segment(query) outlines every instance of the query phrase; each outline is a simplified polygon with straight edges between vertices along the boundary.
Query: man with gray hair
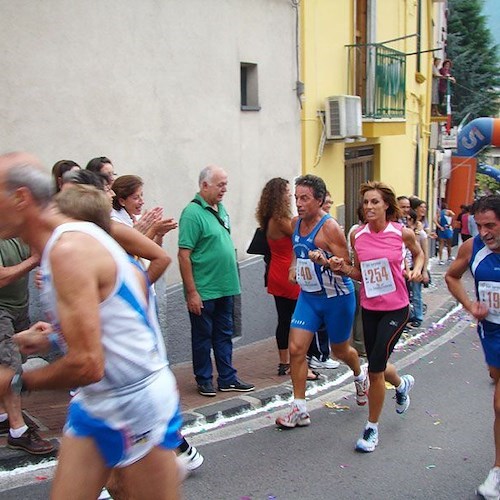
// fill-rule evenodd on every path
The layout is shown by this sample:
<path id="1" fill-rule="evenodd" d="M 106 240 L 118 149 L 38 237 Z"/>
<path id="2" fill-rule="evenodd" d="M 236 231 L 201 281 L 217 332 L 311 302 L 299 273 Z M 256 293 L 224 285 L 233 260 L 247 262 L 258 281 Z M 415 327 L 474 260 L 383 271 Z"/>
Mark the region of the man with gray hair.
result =
<path id="1" fill-rule="evenodd" d="M 221 202 L 227 190 L 227 173 L 219 166 L 208 166 L 201 171 L 199 178 L 199 191 L 182 212 L 179 223 L 179 262 L 191 324 L 192 359 L 194 373 L 199 394 L 209 397 L 217 396 L 212 379 L 213 368 L 210 354 L 213 349 L 218 375 L 218 390 L 225 392 L 231 391 L 246 392 L 254 390 L 254 385 L 245 383 L 237 378 L 237 370 L 232 366 L 233 304 L 233 297 L 241 293 L 234 245 L 231 238 L 229 215 Z"/>
<path id="2" fill-rule="evenodd" d="M 156 320 L 153 297 L 148 293 L 145 275 L 109 235 L 92 223 L 76 221 L 64 215 L 51 205 L 52 180 L 39 166 L 38 159 L 23 153 L 11 153 L 0 157 L 0 238 L 20 237 L 37 253 L 41 255 L 42 283 L 41 299 L 49 323 L 36 323 L 27 332 L 40 330 L 55 335 L 57 343 L 65 345 L 64 354 L 50 365 L 19 374 L 7 367 L 0 367 L 0 398 L 11 393 L 19 395 L 25 391 L 79 388 L 70 403 L 51 494 L 54 500 L 64 500 L 75 495 L 79 498 L 97 498 L 112 468 L 120 466 L 125 487 L 133 498 L 178 499 L 178 474 L 174 451 L 179 443 L 178 432 L 181 425 L 178 395 L 174 378 L 168 367 L 163 339 Z"/>

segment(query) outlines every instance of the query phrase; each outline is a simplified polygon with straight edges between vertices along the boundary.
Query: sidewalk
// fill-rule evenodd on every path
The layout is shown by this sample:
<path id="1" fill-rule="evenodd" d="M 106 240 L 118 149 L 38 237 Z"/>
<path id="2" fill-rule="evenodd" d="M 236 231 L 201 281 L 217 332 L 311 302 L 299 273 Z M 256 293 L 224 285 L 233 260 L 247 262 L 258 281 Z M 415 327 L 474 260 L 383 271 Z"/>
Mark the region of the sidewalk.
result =
<path id="1" fill-rule="evenodd" d="M 274 335 L 275 324 L 269 326 L 269 338 L 240 348 L 235 344 L 234 357 L 234 365 L 238 370 L 238 375 L 242 380 L 255 384 L 256 390 L 250 393 L 224 393 L 218 392 L 216 397 L 208 398 L 198 394 L 192 371 L 191 363 L 178 364 L 172 367 L 178 383 L 184 419 L 184 427 L 187 432 L 196 424 L 212 423 L 219 418 L 231 417 L 266 405 L 278 396 L 285 399 L 292 395 L 290 376 L 277 377 L 278 356 Z M 26 417 L 34 423 L 43 437 L 56 440 L 60 437 L 70 396 L 66 391 L 46 391 L 30 394 L 23 398 L 23 411 Z M 431 262 L 432 286 L 423 290 L 423 298 L 427 306 L 427 311 L 421 328 L 411 330 L 410 335 L 432 330 L 434 324 L 447 314 L 456 305 L 456 301 L 452 299 L 444 282 L 444 276 L 447 266 L 440 266 L 435 262 Z M 24 465 L 38 463 L 48 456 L 39 457 L 17 450 L 11 450 L 6 447 L 6 438 L 4 434 L 0 439 L 0 470 L 13 470 Z M 342 363 L 339 368 L 334 370 L 321 370 L 322 380 L 308 383 L 313 384 L 321 390 L 321 386 L 339 377 L 349 370 Z M 469 276 L 467 282 L 473 283 Z"/>

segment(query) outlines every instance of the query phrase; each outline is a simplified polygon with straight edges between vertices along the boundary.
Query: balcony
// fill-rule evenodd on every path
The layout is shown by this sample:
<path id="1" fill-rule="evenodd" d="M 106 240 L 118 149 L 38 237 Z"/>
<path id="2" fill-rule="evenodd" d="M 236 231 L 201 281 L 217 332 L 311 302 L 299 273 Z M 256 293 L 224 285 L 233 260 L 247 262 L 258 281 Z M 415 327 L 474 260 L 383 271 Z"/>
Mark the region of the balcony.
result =
<path id="1" fill-rule="evenodd" d="M 379 44 L 360 44 L 358 45 L 348 45 L 348 93 L 360 96 L 362 101 L 362 113 L 364 121 L 382 121 L 393 120 L 401 122 L 405 120 L 406 54 Z"/>

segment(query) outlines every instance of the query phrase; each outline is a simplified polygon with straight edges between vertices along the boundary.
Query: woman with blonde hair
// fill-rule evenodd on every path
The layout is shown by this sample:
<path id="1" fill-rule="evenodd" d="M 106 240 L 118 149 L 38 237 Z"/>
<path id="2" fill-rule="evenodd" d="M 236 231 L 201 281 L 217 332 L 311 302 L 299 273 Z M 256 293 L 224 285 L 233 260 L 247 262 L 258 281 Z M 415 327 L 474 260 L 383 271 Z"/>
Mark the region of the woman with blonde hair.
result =
<path id="1" fill-rule="evenodd" d="M 414 378 L 410 375 L 399 375 L 394 365 L 388 362 L 389 357 L 398 341 L 409 318 L 409 297 L 405 281 L 420 281 L 424 258 L 422 250 L 417 242 L 413 231 L 396 222 L 401 215 L 393 190 L 388 186 L 380 182 L 368 182 L 361 185 L 360 192 L 363 203 L 364 223 L 350 236 L 354 259 L 352 264 L 334 256 L 327 262 L 331 269 L 361 282 L 360 297 L 365 345 L 368 361 L 368 372 L 370 383 L 368 395 L 369 411 L 368 420 L 356 445 L 356 450 L 362 452 L 373 452 L 378 443 L 378 425 L 384 402 L 386 390 L 385 381 L 395 386 L 396 412 L 401 415 L 406 412 L 410 403 L 409 393 L 414 383 Z M 403 250 L 406 246 L 413 256 L 413 269 L 405 271 Z"/>

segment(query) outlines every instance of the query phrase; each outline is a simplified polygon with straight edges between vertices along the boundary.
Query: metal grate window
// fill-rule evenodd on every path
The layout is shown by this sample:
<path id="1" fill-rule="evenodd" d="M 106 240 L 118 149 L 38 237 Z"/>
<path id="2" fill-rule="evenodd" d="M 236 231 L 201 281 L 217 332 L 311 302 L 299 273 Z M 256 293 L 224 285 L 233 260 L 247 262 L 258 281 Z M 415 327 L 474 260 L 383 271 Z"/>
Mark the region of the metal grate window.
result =
<path id="1" fill-rule="evenodd" d="M 373 179 L 373 170 L 374 148 L 370 147 L 366 148 L 349 148 L 345 150 L 345 229 L 347 233 L 352 225 L 358 222 L 357 210 L 360 199 L 359 196 L 359 189 L 362 183 Z"/>

